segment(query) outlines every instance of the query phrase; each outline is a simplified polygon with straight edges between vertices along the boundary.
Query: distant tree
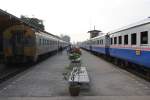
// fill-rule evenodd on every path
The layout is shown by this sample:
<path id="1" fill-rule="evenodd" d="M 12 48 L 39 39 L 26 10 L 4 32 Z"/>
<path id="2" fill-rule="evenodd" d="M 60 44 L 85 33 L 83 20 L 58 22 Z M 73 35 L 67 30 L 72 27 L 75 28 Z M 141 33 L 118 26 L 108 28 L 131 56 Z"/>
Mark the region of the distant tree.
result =
<path id="1" fill-rule="evenodd" d="M 45 30 L 45 27 L 43 23 L 43 20 L 36 18 L 30 18 L 23 15 L 21 15 L 20 19 L 29 24 L 39 29 L 44 30 Z"/>
<path id="2" fill-rule="evenodd" d="M 71 39 L 70 36 L 62 34 L 60 36 L 62 40 L 67 41 L 65 42 L 70 42 Z"/>

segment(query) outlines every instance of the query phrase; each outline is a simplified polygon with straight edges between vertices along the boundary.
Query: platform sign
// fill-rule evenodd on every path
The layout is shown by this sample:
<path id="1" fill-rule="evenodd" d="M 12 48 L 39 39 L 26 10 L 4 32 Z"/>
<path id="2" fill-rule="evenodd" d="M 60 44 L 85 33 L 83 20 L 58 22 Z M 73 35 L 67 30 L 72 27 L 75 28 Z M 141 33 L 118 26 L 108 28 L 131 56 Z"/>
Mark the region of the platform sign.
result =
<path id="1" fill-rule="evenodd" d="M 141 55 L 141 50 L 140 49 L 136 49 L 136 51 L 135 49 L 136 55 Z"/>

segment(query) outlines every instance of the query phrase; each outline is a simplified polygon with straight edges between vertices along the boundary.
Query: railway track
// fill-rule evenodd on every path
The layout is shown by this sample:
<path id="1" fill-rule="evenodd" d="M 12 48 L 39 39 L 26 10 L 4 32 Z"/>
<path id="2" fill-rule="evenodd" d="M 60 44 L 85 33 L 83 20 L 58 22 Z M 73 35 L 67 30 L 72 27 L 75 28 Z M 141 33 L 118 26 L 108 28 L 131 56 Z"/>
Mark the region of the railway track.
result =
<path id="1" fill-rule="evenodd" d="M 38 64 L 43 61 L 50 57 L 55 56 L 53 55 L 58 54 L 64 51 L 59 51 L 61 52 L 54 52 L 48 55 L 40 56 L 40 60 L 39 58 L 38 61 L 35 63 L 21 64 L 17 64 L 5 66 L 3 63 L 3 62 L 1 59 L 2 62 L 0 62 L 0 83 L 1 83 L 15 76 L 20 73 L 25 71 L 32 67 L 33 67 L 37 64 Z"/>
<path id="2" fill-rule="evenodd" d="M 27 66 L 19 67 L 15 65 L 13 66 L 8 66 L 0 65 L 2 67 L 4 67 L 0 69 L 0 83 L 1 83 L 9 79 L 22 72 L 26 70 L 30 67 L 32 66 Z"/>

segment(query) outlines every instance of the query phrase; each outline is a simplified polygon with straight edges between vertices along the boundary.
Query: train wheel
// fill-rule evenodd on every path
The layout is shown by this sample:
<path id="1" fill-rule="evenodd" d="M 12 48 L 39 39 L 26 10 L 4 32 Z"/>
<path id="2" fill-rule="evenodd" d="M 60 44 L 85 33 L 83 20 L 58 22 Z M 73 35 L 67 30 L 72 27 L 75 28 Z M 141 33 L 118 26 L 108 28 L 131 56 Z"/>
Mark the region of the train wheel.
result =
<path id="1" fill-rule="evenodd" d="M 118 62 L 119 62 L 117 58 L 114 59 L 114 64 L 116 65 L 120 65 L 119 64 Z"/>
<path id="2" fill-rule="evenodd" d="M 125 63 L 122 59 L 121 61 L 121 65 L 120 63 L 121 68 L 125 69 L 126 68 Z"/>

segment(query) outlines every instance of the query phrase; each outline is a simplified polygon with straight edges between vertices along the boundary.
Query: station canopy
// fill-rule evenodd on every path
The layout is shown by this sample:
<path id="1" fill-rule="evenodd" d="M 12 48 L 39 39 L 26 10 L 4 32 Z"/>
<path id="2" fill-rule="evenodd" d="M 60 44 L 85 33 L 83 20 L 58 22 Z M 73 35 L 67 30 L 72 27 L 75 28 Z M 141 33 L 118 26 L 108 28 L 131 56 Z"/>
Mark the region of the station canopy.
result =
<path id="1" fill-rule="evenodd" d="M 56 35 L 54 35 L 50 33 L 39 29 L 39 28 L 32 24 L 28 22 L 26 22 L 15 16 L 1 9 L 0 10 L 0 33 L 2 36 L 2 32 L 9 27 L 15 25 L 23 24 L 30 27 L 35 29 L 39 31 L 41 31 L 48 34 L 60 39 L 61 38 Z M 0 37 L 1 39 L 1 35 Z"/>
<path id="2" fill-rule="evenodd" d="M 19 24 L 23 23 L 19 20 L 20 19 L 11 14 L 7 13 L 7 12 L 0 9 L 0 32 L 1 34 L 4 30 L 13 25 Z"/>

